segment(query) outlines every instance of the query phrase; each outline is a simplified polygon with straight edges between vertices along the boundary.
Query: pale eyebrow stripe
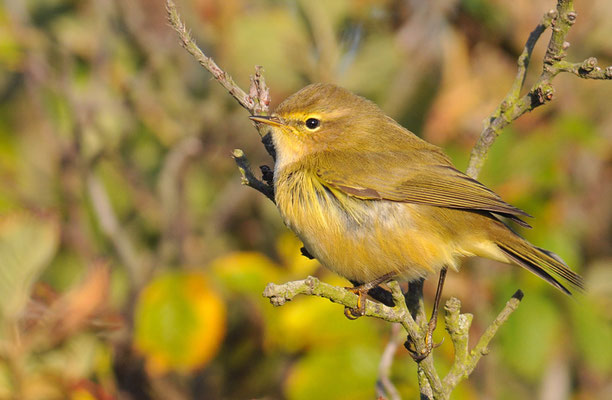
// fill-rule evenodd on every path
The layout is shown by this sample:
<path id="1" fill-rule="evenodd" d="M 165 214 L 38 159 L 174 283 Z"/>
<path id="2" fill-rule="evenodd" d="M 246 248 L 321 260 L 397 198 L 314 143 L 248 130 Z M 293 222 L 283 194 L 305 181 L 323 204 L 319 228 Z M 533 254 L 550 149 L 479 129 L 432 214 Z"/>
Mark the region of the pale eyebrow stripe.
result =
<path id="1" fill-rule="evenodd" d="M 286 115 L 285 118 L 291 120 L 304 121 L 309 118 L 317 118 L 323 122 L 327 119 L 332 119 L 343 116 L 348 114 L 350 112 L 347 110 L 339 109 L 323 113 L 319 111 L 315 111 L 311 113 L 295 112 Z"/>

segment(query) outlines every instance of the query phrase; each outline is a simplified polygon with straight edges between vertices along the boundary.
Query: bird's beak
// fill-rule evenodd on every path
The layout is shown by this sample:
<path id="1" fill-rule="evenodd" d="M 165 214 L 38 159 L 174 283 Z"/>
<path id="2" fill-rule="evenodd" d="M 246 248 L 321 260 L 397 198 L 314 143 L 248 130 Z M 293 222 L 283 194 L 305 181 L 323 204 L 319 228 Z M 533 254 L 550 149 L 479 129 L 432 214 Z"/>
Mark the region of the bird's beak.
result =
<path id="1" fill-rule="evenodd" d="M 253 116 L 248 117 L 253 121 L 259 123 L 267 124 L 268 125 L 277 127 L 285 125 L 281 122 L 281 121 L 279 117 L 275 116 L 262 116 L 257 115 Z"/>

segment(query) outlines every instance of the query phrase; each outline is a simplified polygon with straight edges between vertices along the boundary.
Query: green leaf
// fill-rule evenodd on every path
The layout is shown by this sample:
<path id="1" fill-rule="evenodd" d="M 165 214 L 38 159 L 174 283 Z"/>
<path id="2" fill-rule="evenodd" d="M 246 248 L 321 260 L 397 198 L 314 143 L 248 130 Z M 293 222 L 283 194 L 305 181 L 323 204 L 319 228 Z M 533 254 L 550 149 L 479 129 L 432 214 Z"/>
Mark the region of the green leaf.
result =
<path id="1" fill-rule="evenodd" d="M 500 340 L 502 344 L 502 355 L 508 365 L 525 378 L 533 380 L 538 380 L 554 349 L 560 342 L 561 327 L 558 306 L 545 297 L 534 292 L 532 295 L 527 294 L 520 307 L 513 314 L 500 331 Z"/>
<path id="2" fill-rule="evenodd" d="M 30 295 L 31 287 L 51 260 L 57 249 L 59 237 L 59 231 L 55 218 L 39 216 L 24 212 L 17 212 L 9 215 L 0 216 L 0 291 L 2 298 L 0 305 L 0 317 L 4 319 L 15 319 L 23 309 Z"/>
<path id="3" fill-rule="evenodd" d="M 575 333 L 574 338 L 576 345 L 576 350 L 589 366 L 604 374 L 608 374 L 612 372 L 612 329 L 610 318 L 606 316 L 604 311 L 598 307 L 596 303 L 589 301 L 579 302 L 574 303 L 572 309 L 572 315 L 575 326 Z"/>
<path id="4" fill-rule="evenodd" d="M 378 365 L 380 360 L 380 349 L 374 346 L 367 347 L 362 344 L 340 345 L 332 349 L 319 347 L 298 361 L 290 373 L 287 381 L 286 394 L 288 399 L 295 400 L 317 399 L 321 400 L 330 399 L 350 399 L 354 400 L 375 398 L 375 386 Z"/>
<path id="5" fill-rule="evenodd" d="M 234 252 L 218 258 L 212 262 L 209 268 L 213 276 L 223 283 L 230 290 L 242 293 L 250 293 L 254 295 L 258 298 L 261 298 L 261 294 L 267 283 L 278 279 L 279 275 L 280 267 L 263 254 L 254 252 Z"/>

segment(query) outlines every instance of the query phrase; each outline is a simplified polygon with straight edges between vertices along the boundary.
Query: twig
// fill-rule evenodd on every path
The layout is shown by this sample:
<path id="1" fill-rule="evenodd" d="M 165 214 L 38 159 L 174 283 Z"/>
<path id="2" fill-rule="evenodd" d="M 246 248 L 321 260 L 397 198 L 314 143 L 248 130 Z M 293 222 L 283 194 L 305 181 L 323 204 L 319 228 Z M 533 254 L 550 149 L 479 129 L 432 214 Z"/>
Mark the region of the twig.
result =
<path id="1" fill-rule="evenodd" d="M 255 66 L 255 73 L 251 78 L 251 82 L 248 94 L 237 85 L 231 76 L 217 65 L 212 58 L 205 55 L 191 36 L 179 15 L 173 0 L 166 0 L 166 8 L 169 22 L 180 38 L 182 46 L 205 68 L 210 72 L 213 76 L 238 102 L 244 108 L 252 115 L 265 115 L 269 113 L 270 94 L 263 75 L 263 67 Z M 240 149 L 240 156 L 236 157 L 236 150 L 233 156 L 243 177 L 243 183 L 261 192 L 274 201 L 273 190 L 270 186 L 255 177 L 248 167 L 248 160 Z M 275 150 L 267 127 L 261 124 L 255 126 L 267 151 L 274 160 L 276 157 Z"/>
<path id="2" fill-rule="evenodd" d="M 93 173 L 89 173 L 86 179 L 87 189 L 92 202 L 93 210 L 104 234 L 111 242 L 116 250 L 119 257 L 125 266 L 131 279 L 133 288 L 139 288 L 146 281 L 146 277 L 149 271 L 149 267 L 139 255 L 134 246 L 129 236 L 121 227 L 111 203 L 106 190 L 103 185 Z"/>
<path id="3" fill-rule="evenodd" d="M 392 400 L 400 400 L 401 398 L 397 389 L 393 384 L 390 378 L 391 368 L 395 354 L 399 346 L 405 341 L 404 336 L 405 335 L 398 324 L 393 324 L 391 327 L 391 332 L 389 340 L 384 350 L 379 364 L 377 386 L 377 396 L 382 397 L 386 395 Z"/>
<path id="4" fill-rule="evenodd" d="M 166 0 L 166 8 L 170 24 L 178 34 L 184 48 L 205 68 L 210 72 L 213 76 L 238 102 L 242 107 L 248 110 L 252 113 L 255 107 L 255 101 L 234 82 L 233 78 L 218 66 L 213 59 L 205 55 L 197 45 L 188 31 L 184 23 L 180 18 L 175 3 L 171 0 Z"/>
<path id="5" fill-rule="evenodd" d="M 274 189 L 271 185 L 256 178 L 250 167 L 249 163 L 242 150 L 240 149 L 234 149 L 232 156 L 236 163 L 238 167 L 242 177 L 242 184 L 251 187 L 256 190 L 263 194 L 267 197 L 273 202 L 275 202 L 274 193 Z"/>
<path id="6" fill-rule="evenodd" d="M 518 307 L 523 297 L 523 293 L 521 290 L 517 290 L 506 304 L 504 308 L 492 323 L 487 328 L 475 346 L 470 353 L 470 357 L 468 364 L 469 370 L 465 372 L 469 375 L 476 365 L 479 359 L 484 355 L 489 354 L 488 345 L 497 332 L 500 326 L 507 321 L 510 316 Z"/>
<path id="7" fill-rule="evenodd" d="M 556 10 L 551 10 L 544 15 L 540 23 L 530 35 L 518 60 L 518 72 L 509 92 L 499 106 L 486 121 L 482 132 L 476 144 L 472 150 L 467 173 L 471 177 L 476 178 L 485 162 L 490 148 L 503 129 L 522 115 L 552 100 L 554 95 L 554 89 L 552 85 L 553 78 L 561 72 L 568 72 L 585 79 L 612 79 L 612 66 L 603 69 L 597 66 L 597 59 L 593 57 L 587 58 L 583 63 L 572 63 L 564 61 L 569 44 L 565 39 L 571 27 L 576 21 L 577 15 L 573 9 L 573 0 L 558 0 Z M 545 53 L 543 69 L 539 77 L 524 96 L 520 96 L 524 83 L 526 73 L 534 46 L 543 32 L 552 26 L 552 34 Z"/>
<path id="8" fill-rule="evenodd" d="M 158 197 L 160 198 L 163 209 L 163 231 L 157 259 L 159 264 L 167 265 L 176 259 L 183 263 L 183 245 L 186 219 L 185 214 L 184 200 L 185 195 L 184 184 L 189 163 L 202 153 L 204 147 L 201 140 L 194 136 L 187 136 L 172 147 L 165 157 L 157 184 Z"/>
<path id="9" fill-rule="evenodd" d="M 358 296 L 344 288 L 327 284 L 314 277 L 310 276 L 303 280 L 293 281 L 278 285 L 273 283 L 269 283 L 264 290 L 263 296 L 268 298 L 274 306 L 281 306 L 295 297 L 300 294 L 311 295 L 326 298 L 345 307 L 356 308 L 357 304 Z M 402 323 L 408 308 L 396 308 L 402 306 L 388 307 L 383 304 L 366 299 L 365 304 L 365 316 L 373 316 L 391 322 Z M 413 319 L 412 324 L 408 323 L 411 330 L 414 330 L 417 326 Z"/>
<path id="10" fill-rule="evenodd" d="M 484 332 L 471 352 L 467 349 L 469 340 L 468 335 L 473 316 L 470 314 L 460 314 L 461 302 L 456 298 L 452 298 L 448 300 L 445 306 L 445 316 L 446 328 L 451 337 L 455 352 L 454 363 L 443 381 L 443 386 L 449 395 L 460 381 L 468 377 L 474 369 L 482 356 L 488 354 L 488 346 L 499 328 L 518 307 L 523 297 L 522 291 L 518 290 L 511 298 L 493 322 Z"/>

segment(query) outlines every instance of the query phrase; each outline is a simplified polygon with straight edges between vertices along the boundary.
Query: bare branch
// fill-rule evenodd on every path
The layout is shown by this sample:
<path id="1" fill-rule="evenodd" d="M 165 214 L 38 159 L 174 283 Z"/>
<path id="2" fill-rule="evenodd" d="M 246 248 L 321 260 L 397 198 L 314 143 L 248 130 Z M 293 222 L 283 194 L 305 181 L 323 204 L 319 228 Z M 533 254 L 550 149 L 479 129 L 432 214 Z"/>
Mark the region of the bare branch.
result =
<path id="1" fill-rule="evenodd" d="M 571 27 L 576 20 L 577 15 L 573 9 L 573 0 L 558 0 L 557 10 L 551 10 L 544 15 L 540 23 L 530 35 L 518 60 L 518 72 L 509 92 L 499 106 L 486 121 L 482 132 L 471 153 L 467 174 L 473 178 L 477 178 L 491 146 L 504 128 L 522 115 L 552 100 L 555 92 L 551 82 L 555 76 L 562 72 L 568 72 L 585 79 L 599 79 L 612 80 L 612 66 L 604 69 L 597 66 L 597 61 L 593 56 L 581 63 L 572 63 L 564 61 L 569 44 L 565 39 Z M 520 95 L 524 85 L 526 71 L 530 60 L 533 48 L 543 32 L 549 27 L 553 28 L 544 59 L 543 71 L 524 97 Z"/>
<path id="2" fill-rule="evenodd" d="M 207 69 L 220 84 L 237 100 L 240 105 L 246 109 L 252 114 L 255 107 L 255 101 L 234 82 L 233 78 L 218 66 L 213 59 L 205 55 L 192 38 L 184 23 L 179 16 L 175 3 L 171 0 L 166 0 L 166 8 L 168 15 L 168 19 L 172 27 L 178 34 L 183 46 L 203 67 Z"/>
<path id="3" fill-rule="evenodd" d="M 281 306 L 300 294 L 316 296 L 326 298 L 334 302 L 353 309 L 357 307 L 358 296 L 344 288 L 333 286 L 322 282 L 316 278 L 311 276 L 304 280 L 294 281 L 279 285 L 271 283 L 266 286 L 262 296 L 269 298 L 271 303 L 276 306 Z M 365 299 L 365 316 L 373 317 L 394 323 L 400 323 L 404 328 L 417 353 L 422 353 L 427 347 L 425 342 L 426 330 L 419 326 L 412 316 L 404 300 L 404 296 L 398 283 L 393 280 L 387 284 L 391 290 L 396 307 L 388 307 L 383 304 Z M 433 394 L 433 398 L 440 399 L 445 398 L 443 386 L 434 366 L 432 353 L 431 353 L 419 363 L 419 369 Z"/>
<path id="4" fill-rule="evenodd" d="M 491 325 L 490 324 L 480 338 L 476 346 L 468 354 L 468 346 L 469 340 L 468 335 L 473 316 L 470 314 L 460 314 L 461 303 L 457 298 L 452 298 L 447 301 L 445 308 L 445 314 L 446 328 L 451 337 L 455 351 L 455 360 L 450 370 L 443 381 L 443 386 L 449 395 L 459 382 L 468 377 L 474 369 L 482 356 L 488 354 L 488 346 L 499 328 L 518 307 L 523 297 L 522 291 L 518 290 L 506 304 Z"/>
<path id="5" fill-rule="evenodd" d="M 387 394 L 390 400 L 400 400 L 401 398 L 397 389 L 393 384 L 390 378 L 391 369 L 396 351 L 401 344 L 405 341 L 404 336 L 405 335 L 399 324 L 393 324 L 391 328 L 391 332 L 389 340 L 384 350 L 379 364 L 377 386 L 377 395 L 382 398 Z"/>
<path id="6" fill-rule="evenodd" d="M 102 231 L 115 248 L 120 259 L 128 271 L 132 283 L 132 287 L 136 288 L 141 287 L 146 280 L 150 267 L 139 254 L 132 242 L 130 237 L 121 226 L 111 203 L 107 192 L 104 186 L 94 174 L 90 173 L 86 178 L 87 188 L 92 204 L 94 213 Z"/>
<path id="7" fill-rule="evenodd" d="M 263 75 L 263 69 L 260 65 L 255 67 L 255 73 L 251 78 L 251 82 L 248 94 L 237 85 L 231 76 L 217 65 L 212 58 L 207 56 L 197 45 L 181 19 L 173 0 L 166 0 L 166 8 L 169 22 L 180 38 L 182 46 L 205 68 L 210 72 L 213 76 L 238 102 L 244 108 L 252 115 L 264 115 L 269 113 L 270 94 Z M 240 170 L 244 184 L 259 191 L 274 201 L 273 188 L 265 183 L 258 180 L 249 169 L 248 162 L 242 150 L 234 152 L 234 158 Z M 267 127 L 261 124 L 255 126 L 267 151 L 274 160 L 276 157 L 275 150 Z"/>
<path id="8" fill-rule="evenodd" d="M 267 197 L 273 202 L 275 202 L 274 193 L 274 189 L 271 185 L 256 178 L 250 167 L 249 163 L 244 153 L 241 149 L 234 149 L 232 156 L 236 163 L 238 167 L 242 177 L 242 184 L 251 187 L 256 190 L 263 194 Z"/>
<path id="9" fill-rule="evenodd" d="M 608 66 L 607 68 L 603 69 L 597 65 L 598 61 L 595 57 L 591 57 L 580 63 L 573 63 L 562 61 L 556 64 L 560 72 L 566 72 L 571 73 L 581 78 L 587 79 L 606 80 L 612 79 L 612 66 Z"/>

